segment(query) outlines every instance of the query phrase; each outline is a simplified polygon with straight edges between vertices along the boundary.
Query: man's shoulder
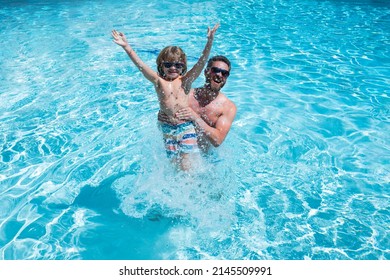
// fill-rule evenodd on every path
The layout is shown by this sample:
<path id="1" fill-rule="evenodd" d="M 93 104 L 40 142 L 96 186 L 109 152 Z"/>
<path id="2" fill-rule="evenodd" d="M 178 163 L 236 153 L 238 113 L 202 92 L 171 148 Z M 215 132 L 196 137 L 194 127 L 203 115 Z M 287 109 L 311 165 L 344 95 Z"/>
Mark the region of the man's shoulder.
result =
<path id="1" fill-rule="evenodd" d="M 229 105 L 233 105 L 235 106 L 233 101 L 227 97 L 224 93 L 220 92 L 218 96 L 220 102 L 222 101 L 228 103 Z"/>
<path id="2" fill-rule="evenodd" d="M 220 93 L 221 100 L 218 102 L 222 104 L 222 109 L 224 113 L 225 114 L 227 114 L 229 111 L 229 114 L 233 113 L 235 115 L 237 109 L 235 103 L 224 94 L 222 93 Z"/>

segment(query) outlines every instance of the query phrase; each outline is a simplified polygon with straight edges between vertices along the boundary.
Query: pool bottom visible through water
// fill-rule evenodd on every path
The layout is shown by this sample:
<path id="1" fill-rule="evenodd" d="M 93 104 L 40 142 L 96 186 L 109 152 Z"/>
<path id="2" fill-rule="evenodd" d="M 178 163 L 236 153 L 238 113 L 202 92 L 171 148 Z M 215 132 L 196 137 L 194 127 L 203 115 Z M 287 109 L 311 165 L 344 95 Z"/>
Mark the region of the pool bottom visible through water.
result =
<path id="1" fill-rule="evenodd" d="M 390 201 L 389 196 L 389 70 L 390 10 L 387 1 L 316 1 L 312 0 L 284 1 L 148 1 L 37 1 L 1 2 L 0 83 L 0 259 L 11 260 L 114 259 L 253 260 L 389 260 Z M 207 39 L 207 27 L 221 22 L 215 37 L 211 55 L 224 54 L 232 61 L 231 74 L 222 92 L 237 105 L 237 114 L 225 142 L 205 157 L 191 173 L 176 172 L 166 157 L 161 132 L 157 126 L 158 99 L 152 84 L 147 82 L 122 49 L 113 42 L 110 33 L 113 28 L 124 32 L 136 52 L 149 66 L 154 67 L 159 50 L 170 44 L 180 45 L 187 52 L 188 66 L 194 65 Z M 203 86 L 203 72 L 192 86 Z"/>

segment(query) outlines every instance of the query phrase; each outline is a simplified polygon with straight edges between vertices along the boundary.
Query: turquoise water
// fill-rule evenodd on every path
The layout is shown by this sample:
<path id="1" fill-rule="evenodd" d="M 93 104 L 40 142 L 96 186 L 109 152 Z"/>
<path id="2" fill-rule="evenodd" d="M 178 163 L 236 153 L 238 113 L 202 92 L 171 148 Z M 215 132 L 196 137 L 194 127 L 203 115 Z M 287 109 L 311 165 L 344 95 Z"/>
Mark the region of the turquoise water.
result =
<path id="1" fill-rule="evenodd" d="M 358 0 L 354 1 L 275 0 L 263 1 L 69 1 L 0 1 L 0 259 L 356 259 L 390 259 L 390 145 L 389 141 L 390 91 L 390 5 L 387 1 Z M 224 92 L 238 107 L 237 117 L 224 144 L 204 159 L 192 174 L 179 174 L 173 171 L 165 156 L 160 132 L 156 126 L 157 98 L 151 85 L 144 80 L 120 48 L 111 41 L 110 32 L 114 28 L 125 32 L 142 59 L 153 67 L 160 49 L 171 44 L 180 45 L 187 53 L 190 65 L 194 64 L 206 41 L 206 27 L 220 21 L 212 54 L 223 54 L 231 59 L 233 68 Z M 199 77 L 194 86 L 202 85 L 204 77 Z"/>

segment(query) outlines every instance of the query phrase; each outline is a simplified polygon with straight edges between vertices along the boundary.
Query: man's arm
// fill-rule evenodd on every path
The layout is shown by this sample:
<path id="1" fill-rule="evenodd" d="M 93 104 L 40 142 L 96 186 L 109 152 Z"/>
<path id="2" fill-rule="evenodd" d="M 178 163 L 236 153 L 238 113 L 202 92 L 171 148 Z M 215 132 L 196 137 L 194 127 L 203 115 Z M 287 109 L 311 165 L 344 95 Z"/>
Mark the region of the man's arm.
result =
<path id="1" fill-rule="evenodd" d="M 211 50 L 214 37 L 216 31 L 219 27 L 220 25 L 218 22 L 213 28 L 213 29 L 208 28 L 208 36 L 207 34 L 208 39 L 204 49 L 201 56 L 195 65 L 184 75 L 183 80 L 183 85 L 187 93 L 190 89 L 192 84 L 198 77 L 206 64 L 208 58 Z"/>
<path id="2" fill-rule="evenodd" d="M 229 101 L 229 106 L 226 106 L 224 110 L 223 109 L 223 114 L 219 117 L 214 127 L 209 126 L 203 119 L 199 118 L 195 121 L 198 126 L 202 129 L 205 135 L 210 142 L 215 148 L 222 144 L 230 130 L 232 124 L 236 114 L 236 107 L 233 103 Z"/>
<path id="3" fill-rule="evenodd" d="M 114 38 L 114 42 L 123 48 L 137 68 L 139 69 L 144 76 L 144 77 L 150 81 L 155 84 L 157 83 L 159 77 L 158 74 L 141 60 L 136 53 L 131 47 L 128 42 L 125 36 L 122 32 L 118 32 L 114 29 L 112 32 L 112 37 Z"/>
<path id="4" fill-rule="evenodd" d="M 215 147 L 217 147 L 222 144 L 230 130 L 232 124 L 236 114 L 236 107 L 233 102 L 227 101 L 224 108 L 222 115 L 218 119 L 214 127 L 209 126 L 200 116 L 193 111 L 190 107 L 182 109 L 176 113 L 176 117 L 180 119 L 186 119 L 194 121 L 198 127 L 202 130 L 204 134 L 212 145 Z"/>

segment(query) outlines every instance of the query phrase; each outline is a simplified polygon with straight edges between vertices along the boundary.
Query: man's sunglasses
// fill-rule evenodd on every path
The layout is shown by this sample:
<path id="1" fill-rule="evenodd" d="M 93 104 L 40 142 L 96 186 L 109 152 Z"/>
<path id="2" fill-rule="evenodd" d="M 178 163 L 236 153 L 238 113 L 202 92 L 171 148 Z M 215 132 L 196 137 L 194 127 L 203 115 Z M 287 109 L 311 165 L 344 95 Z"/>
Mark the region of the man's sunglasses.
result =
<path id="1" fill-rule="evenodd" d="M 173 65 L 176 69 L 180 69 L 184 68 L 185 64 L 184 66 L 184 63 L 176 62 L 164 62 L 162 63 L 165 68 L 171 68 Z"/>
<path id="2" fill-rule="evenodd" d="M 211 67 L 210 69 L 214 74 L 221 73 L 223 77 L 227 78 L 228 76 L 229 78 L 230 73 L 229 71 L 216 67 Z"/>

